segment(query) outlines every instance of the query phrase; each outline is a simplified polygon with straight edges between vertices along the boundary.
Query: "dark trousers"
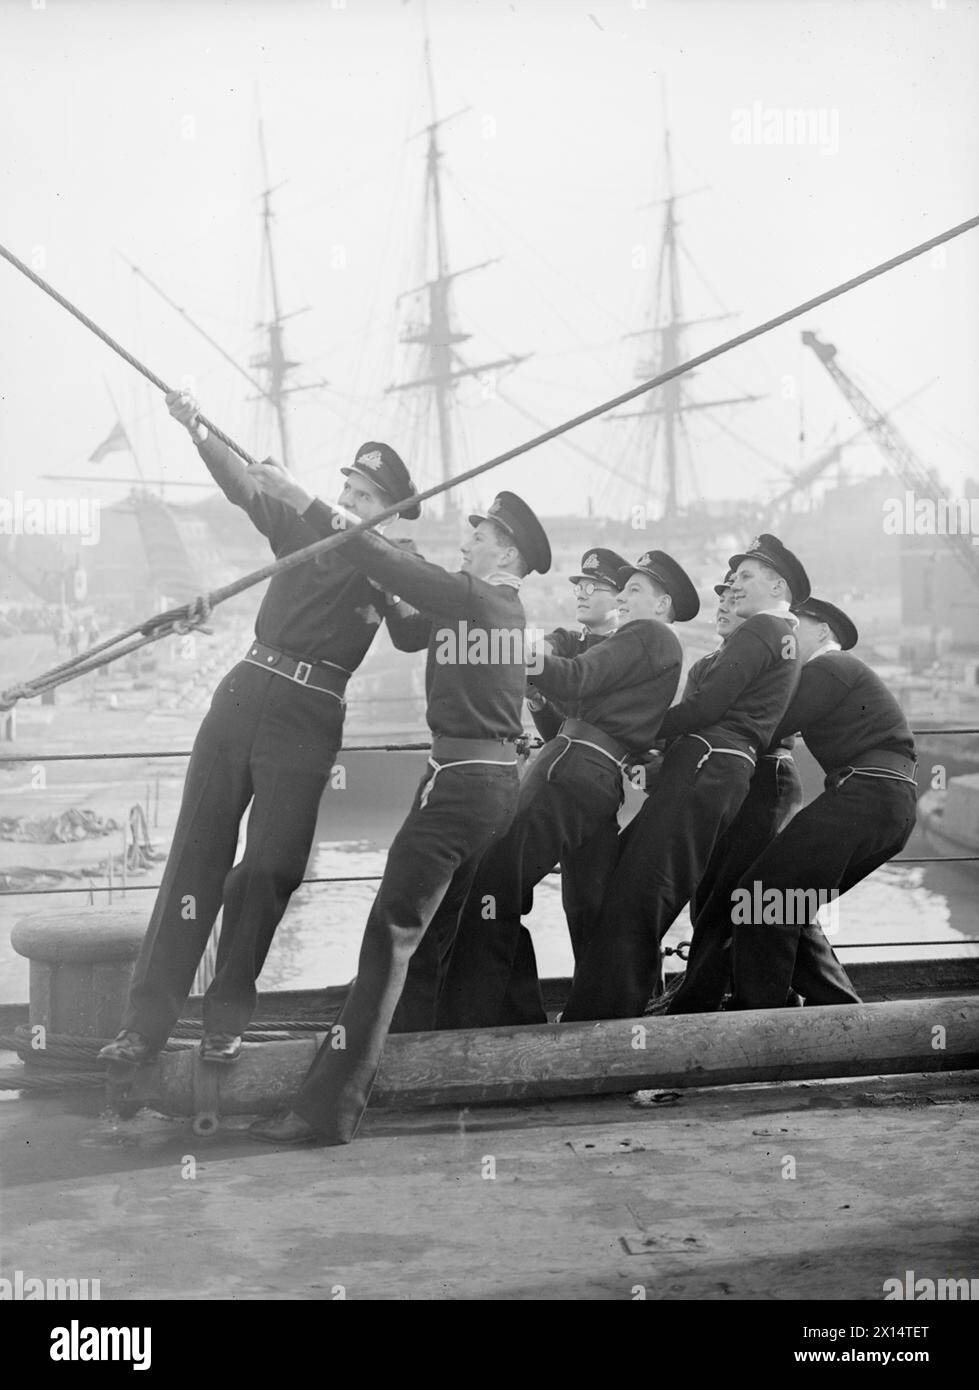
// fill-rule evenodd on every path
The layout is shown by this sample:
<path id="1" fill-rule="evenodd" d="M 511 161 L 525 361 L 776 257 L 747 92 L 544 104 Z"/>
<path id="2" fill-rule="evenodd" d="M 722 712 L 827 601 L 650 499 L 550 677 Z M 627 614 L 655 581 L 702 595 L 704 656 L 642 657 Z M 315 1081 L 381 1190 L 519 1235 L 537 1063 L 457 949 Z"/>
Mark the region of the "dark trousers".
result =
<path id="1" fill-rule="evenodd" d="M 617 765 L 598 751 L 556 737 L 541 750 L 522 781 L 516 814 L 508 832 L 493 845 L 479 866 L 463 910 L 436 1016 L 438 1028 L 455 1028 L 546 1023 L 532 939 L 520 919 L 532 910 L 534 889 L 558 863 L 575 862 L 573 882 L 562 885 L 565 904 L 571 903 L 578 944 L 601 899 L 600 860 L 576 863 L 583 847 L 596 851 L 595 837 L 616 838 L 616 815 L 621 799 L 621 774 Z"/>
<path id="2" fill-rule="evenodd" d="M 411 810 L 390 847 L 382 882 L 368 918 L 361 949 L 357 975 L 337 1023 L 317 1053 L 292 1107 L 331 1143 L 351 1142 L 366 1107 L 383 1047 L 401 997 L 413 954 L 426 941 L 427 970 L 415 975 L 411 1005 L 400 1012 L 399 1031 L 430 1027 L 442 963 L 448 956 L 460 911 L 481 857 L 508 826 L 516 809 L 518 790 L 517 767 L 498 764 L 446 764 L 432 783 L 430 773 L 422 780 Z"/>
<path id="3" fill-rule="evenodd" d="M 598 928 L 612 872 L 617 861 L 619 846 L 619 825 L 616 811 L 615 815 L 603 817 L 597 829 L 586 841 L 573 851 L 563 855 L 560 860 L 562 904 L 568 927 L 575 964 L 581 958 L 589 941 Z"/>
<path id="4" fill-rule="evenodd" d="M 843 894 L 900 851 L 909 839 L 916 820 L 916 788 L 902 781 L 853 775 L 835 789 L 828 789 L 797 815 L 745 873 L 737 886 L 754 894 L 754 884 L 759 882 L 761 894 L 776 888 L 786 906 L 781 917 L 803 915 L 803 922 L 772 925 L 756 922 L 733 925 L 732 966 L 735 1002 L 741 1008 L 781 1007 L 791 987 L 811 1006 L 860 1002 L 819 925 L 812 920 L 814 912 L 797 914 L 798 890 Z M 796 889 L 793 900 L 785 895 Z"/>
<path id="5" fill-rule="evenodd" d="M 802 781 L 792 758 L 762 758 L 752 777 L 747 795 L 727 832 L 722 836 L 712 860 L 694 895 L 691 907 L 693 931 L 685 973 L 669 1004 L 667 1013 L 709 1012 L 718 1009 L 730 985 L 731 959 L 731 896 L 743 874 L 803 806 Z"/>
<path id="6" fill-rule="evenodd" d="M 180 1014 L 218 912 L 222 911 L 216 973 L 203 1001 L 204 1028 L 209 1032 L 241 1033 L 254 1012 L 257 980 L 275 932 L 293 891 L 301 882 L 310 852 L 320 800 L 342 735 L 343 708 L 336 698 L 241 662 L 219 683 L 194 744 L 170 852 L 136 968 L 122 1025 L 162 1045 Z M 251 801 L 246 844 L 240 863 L 234 865 L 241 820 Z"/>
<path id="7" fill-rule="evenodd" d="M 569 1000 L 562 1016 L 565 1022 L 641 1015 L 655 987 L 660 974 L 662 938 L 693 894 L 721 838 L 747 794 L 753 765 L 743 757 L 718 752 L 706 757 L 705 743 L 688 735 L 671 744 L 645 803 L 620 838 L 620 856 L 614 868 L 599 927 L 577 966 Z"/>

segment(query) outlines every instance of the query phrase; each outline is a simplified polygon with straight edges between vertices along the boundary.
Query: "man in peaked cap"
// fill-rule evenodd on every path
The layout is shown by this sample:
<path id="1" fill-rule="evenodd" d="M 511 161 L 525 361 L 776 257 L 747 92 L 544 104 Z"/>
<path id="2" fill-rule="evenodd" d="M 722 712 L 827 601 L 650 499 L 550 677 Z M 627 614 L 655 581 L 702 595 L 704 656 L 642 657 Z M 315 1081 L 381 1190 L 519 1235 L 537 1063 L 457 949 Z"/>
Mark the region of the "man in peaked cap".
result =
<path id="1" fill-rule="evenodd" d="M 734 574 L 730 596 L 734 614 L 743 619 L 694 688 L 663 717 L 659 739 L 669 742 L 660 770 L 646 801 L 624 835 L 599 927 L 576 971 L 564 1021 L 638 1016 L 660 984 L 660 941 L 695 892 L 717 846 L 745 798 L 759 753 L 768 748 L 777 724 L 787 707 L 799 676 L 791 603 L 809 595 L 809 581 L 800 562 L 776 537 L 765 534 L 728 562 Z"/>
<path id="2" fill-rule="evenodd" d="M 552 654 L 559 657 L 573 657 L 589 649 L 616 630 L 619 619 L 617 600 L 621 585 L 620 572 L 627 564 L 623 557 L 608 548 L 594 547 L 583 553 L 580 566 L 581 573 L 568 577 L 574 592 L 576 629 L 558 628 L 544 636 Z M 560 874 L 562 903 L 575 958 L 590 925 L 597 921 L 604 895 L 608 867 L 614 860 L 618 823 L 604 821 L 595 836 L 575 853 L 560 859 Z M 545 743 L 556 737 L 567 712 L 532 687 L 528 690 L 527 705 L 537 729 Z"/>
<path id="3" fill-rule="evenodd" d="M 760 755 L 745 798 L 727 831 L 722 836 L 690 903 L 690 915 L 693 928 L 686 968 L 677 985 L 652 1012 L 676 1013 L 707 1012 L 718 1009 L 731 984 L 731 895 L 745 869 L 760 855 L 803 804 L 803 786 L 792 755 L 793 736 L 785 735 Z M 719 599 L 715 624 L 723 645 L 744 620 L 732 611 L 731 592 L 736 574 L 730 570 L 722 583 L 713 587 Z M 683 697 L 697 689 L 722 647 L 692 665 Z"/>
<path id="4" fill-rule="evenodd" d="M 381 491 L 390 503 L 411 496 L 415 490 L 405 465 L 393 448 L 385 443 L 371 441 L 361 445 L 351 466 L 341 468 L 341 473 L 347 477 L 356 476 L 366 480 Z M 421 513 L 420 505 L 414 500 L 399 509 L 399 515 L 406 520 L 417 520 Z"/>
<path id="5" fill-rule="evenodd" d="M 202 1058 L 215 1063 L 234 1063 L 256 1000 L 255 983 L 291 894 L 301 882 L 311 848 L 321 796 L 341 742 L 347 681 L 363 660 L 384 620 L 396 647 L 409 638 L 411 609 L 386 596 L 339 550 L 273 576 L 255 619 L 255 641 L 218 687 L 194 743 L 169 857 L 134 974 L 120 1035 L 99 1054 L 104 1060 L 137 1064 L 148 1061 L 167 1040 L 187 996 L 219 910 L 223 913 L 215 977 L 204 996 Z M 253 472 L 199 422 L 197 403 L 186 393 L 172 392 L 166 398 L 171 415 L 189 430 L 205 466 L 229 500 L 244 510 L 278 559 L 312 543 L 317 535 L 291 507 L 261 491 Z M 340 500 L 363 520 L 404 499 L 401 515 L 412 520 L 420 515 L 408 469 L 389 444 L 369 442 L 356 451 Z M 242 858 L 235 864 L 240 824 L 250 803 L 247 840 Z"/>
<path id="6" fill-rule="evenodd" d="M 440 964 L 450 949 L 460 910 L 479 861 L 491 843 L 505 831 L 515 811 L 519 787 L 515 740 L 521 736 L 525 688 L 524 613 L 519 594 L 522 579 L 531 571 L 546 572 L 552 561 L 547 537 L 533 511 L 516 494 L 501 491 L 485 514 L 472 515 L 459 572 L 452 572 L 400 550 L 368 530 L 350 537 L 341 550 L 363 573 L 418 608 L 412 645 L 427 648 L 426 685 L 428 722 L 432 733 L 431 757 L 408 814 L 389 850 L 382 881 L 367 921 L 356 977 L 337 1024 L 318 1052 L 287 1116 L 252 1127 L 255 1137 L 275 1142 L 350 1143 L 363 1116 L 386 1037 L 399 1004 L 413 958 L 412 989 L 404 1007 L 432 1017 Z M 343 509 L 311 498 L 284 470 L 265 465 L 258 470 L 262 487 L 293 507 L 317 536 L 328 536 L 358 520 Z"/>
<path id="7" fill-rule="evenodd" d="M 525 776 L 513 824 L 482 861 L 465 905 L 438 1010 L 438 1026 L 455 1028 L 546 1022 L 532 943 L 520 917 L 531 910 L 535 886 L 559 863 L 586 851 L 596 855 L 599 840 L 614 845 L 624 765 L 646 750 L 657 737 L 660 722 L 676 692 L 682 664 L 682 649 L 669 624 L 695 616 L 699 606 L 695 588 L 681 567 L 664 552 L 652 552 L 619 571 L 619 628 L 599 643 L 573 656 L 545 655 L 528 677 L 534 687 L 567 713 L 555 737 L 545 745 Z M 577 942 L 577 954 L 587 953 L 588 939 Z"/>
<path id="8" fill-rule="evenodd" d="M 845 612 L 828 601 L 812 597 L 796 605 L 801 672 L 798 689 L 774 736 L 799 733 L 827 775 L 823 793 L 796 815 L 740 878 L 730 907 L 733 929 L 734 1008 L 780 1007 L 791 988 L 810 1005 L 846 1004 L 859 999 L 815 917 L 821 906 L 834 914 L 836 899 L 902 850 L 912 831 L 916 820 L 915 745 L 906 717 L 883 681 L 850 650 L 858 640 L 857 628 Z"/>

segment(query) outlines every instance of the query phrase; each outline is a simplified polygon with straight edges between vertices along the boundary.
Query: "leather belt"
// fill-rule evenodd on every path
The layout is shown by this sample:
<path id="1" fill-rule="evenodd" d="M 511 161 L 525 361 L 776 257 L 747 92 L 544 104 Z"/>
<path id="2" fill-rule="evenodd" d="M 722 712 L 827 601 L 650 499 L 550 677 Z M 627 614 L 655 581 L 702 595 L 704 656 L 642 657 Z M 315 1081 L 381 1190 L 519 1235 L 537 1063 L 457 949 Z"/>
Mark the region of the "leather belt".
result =
<path id="1" fill-rule="evenodd" d="M 831 772 L 826 779 L 826 786 L 834 789 L 840 786 L 852 775 L 858 775 L 902 781 L 916 786 L 917 761 L 908 755 L 889 750 L 877 749 L 859 754 L 848 764 Z"/>
<path id="2" fill-rule="evenodd" d="M 475 761 L 517 765 L 515 744 L 511 741 L 486 739 L 473 739 L 448 736 L 434 736 L 432 741 L 431 760 L 439 764 Z"/>
<path id="3" fill-rule="evenodd" d="M 331 695 L 342 703 L 347 681 L 350 675 L 343 667 L 326 662 L 310 662 L 297 659 L 257 641 L 252 644 L 243 660 L 296 683 Z"/>
<path id="4" fill-rule="evenodd" d="M 515 740 L 472 739 L 448 736 L 434 736 L 428 763 L 433 770 L 431 776 L 420 790 L 419 809 L 424 810 L 435 787 L 439 773 L 450 768 L 468 765 L 493 763 L 516 768 L 517 764 Z"/>

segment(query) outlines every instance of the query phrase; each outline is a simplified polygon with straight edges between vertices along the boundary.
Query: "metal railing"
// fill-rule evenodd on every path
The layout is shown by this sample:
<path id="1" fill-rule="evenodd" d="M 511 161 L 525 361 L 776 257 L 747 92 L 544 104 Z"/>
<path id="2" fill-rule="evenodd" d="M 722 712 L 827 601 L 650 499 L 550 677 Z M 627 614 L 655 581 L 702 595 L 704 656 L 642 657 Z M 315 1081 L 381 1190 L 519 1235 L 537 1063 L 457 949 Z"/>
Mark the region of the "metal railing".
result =
<path id="1" fill-rule="evenodd" d="M 158 892 L 161 884 L 137 884 L 126 881 L 124 852 L 122 858 L 123 869 L 118 884 L 113 883 L 112 856 L 105 886 L 90 882 L 85 886 L 13 889 L 0 889 L 0 898 L 78 895 L 88 895 L 89 905 L 94 905 L 96 893 L 107 894 L 110 905 L 116 892 L 125 897 L 128 893 Z M 5 763 L 31 764 L 56 762 L 152 760 L 189 757 L 192 750 L 139 750 L 134 752 L 33 754 L 0 754 L 0 767 Z M 979 938 L 958 937 L 948 940 L 840 943 L 837 949 L 866 949 L 877 947 L 979 945 Z M 341 750 L 346 753 L 373 752 L 429 752 L 431 741 L 350 745 Z M 380 882 L 382 874 L 354 874 L 302 878 L 300 886 L 318 886 L 338 884 Z M 901 856 L 887 862 L 893 865 L 979 862 L 979 854 L 965 855 Z M 941 727 L 912 730 L 915 735 L 979 735 L 979 727 Z M 528 750 L 542 741 L 533 735 L 526 735 Z M 213 932 L 208 949 L 213 947 L 215 938 Z M 551 872 L 559 876 L 560 869 Z"/>

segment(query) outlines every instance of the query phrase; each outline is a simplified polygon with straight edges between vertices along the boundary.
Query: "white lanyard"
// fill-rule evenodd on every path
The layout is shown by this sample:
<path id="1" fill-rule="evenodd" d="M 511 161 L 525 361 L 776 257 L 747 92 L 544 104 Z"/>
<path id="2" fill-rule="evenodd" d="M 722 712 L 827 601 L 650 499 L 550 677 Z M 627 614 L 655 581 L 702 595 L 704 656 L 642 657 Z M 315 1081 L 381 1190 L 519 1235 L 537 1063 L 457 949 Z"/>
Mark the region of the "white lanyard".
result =
<path id="1" fill-rule="evenodd" d="M 427 761 L 434 771 L 431 777 L 426 783 L 422 790 L 419 803 L 419 809 L 425 808 L 439 772 L 447 768 L 469 765 L 481 764 L 504 767 L 516 766 L 516 759 L 512 762 L 501 762 L 495 759 L 472 759 L 460 760 L 439 764 L 430 756 Z"/>
<path id="2" fill-rule="evenodd" d="M 717 747 L 713 747 L 705 737 L 693 733 L 691 737 L 695 738 L 705 744 L 708 750 L 699 760 L 695 768 L 695 774 L 713 753 L 724 753 L 738 756 L 748 761 L 752 767 L 755 767 L 755 760 L 748 754 L 738 749 Z"/>

